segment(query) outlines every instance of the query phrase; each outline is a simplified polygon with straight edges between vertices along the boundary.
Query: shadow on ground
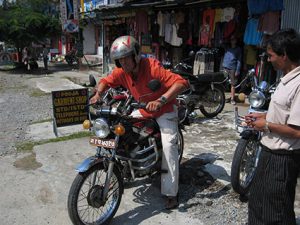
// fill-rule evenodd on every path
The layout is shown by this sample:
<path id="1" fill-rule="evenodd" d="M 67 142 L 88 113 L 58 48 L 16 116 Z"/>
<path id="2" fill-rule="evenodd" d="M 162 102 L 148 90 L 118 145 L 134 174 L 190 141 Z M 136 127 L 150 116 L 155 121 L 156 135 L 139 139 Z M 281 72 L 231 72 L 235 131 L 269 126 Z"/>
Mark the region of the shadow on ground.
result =
<path id="1" fill-rule="evenodd" d="M 208 199 L 215 199 L 227 194 L 230 189 L 230 187 L 224 185 L 215 180 L 209 173 L 204 170 L 204 165 L 209 162 L 199 158 L 187 159 L 183 157 L 180 167 L 179 190 L 179 206 L 177 210 L 180 212 L 185 212 L 190 208 L 203 203 L 197 200 Z M 139 187 L 132 193 L 133 197 L 129 197 L 130 201 L 133 201 L 136 206 L 122 214 L 115 216 L 111 224 L 115 225 L 121 222 L 125 225 L 135 225 L 140 224 L 144 221 L 159 214 L 169 214 L 173 211 L 164 209 L 164 203 L 163 198 L 160 192 L 160 174 L 156 174 L 151 177 L 125 184 L 125 188 Z M 132 204 L 128 202 L 128 206 L 132 208 Z M 122 201 L 126 201 L 125 197 L 124 195 Z M 204 190 L 209 190 L 208 192 L 204 192 Z"/>

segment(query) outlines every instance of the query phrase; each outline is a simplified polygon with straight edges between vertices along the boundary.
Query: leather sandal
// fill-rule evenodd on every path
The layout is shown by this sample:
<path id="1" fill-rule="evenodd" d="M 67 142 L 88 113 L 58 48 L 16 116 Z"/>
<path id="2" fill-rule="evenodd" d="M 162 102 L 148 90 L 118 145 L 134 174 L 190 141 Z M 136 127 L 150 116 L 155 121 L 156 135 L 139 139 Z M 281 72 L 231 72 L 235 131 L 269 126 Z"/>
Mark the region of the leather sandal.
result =
<path id="1" fill-rule="evenodd" d="M 178 201 L 178 196 L 167 196 L 165 202 L 165 209 L 172 209 L 177 208 L 179 204 Z"/>

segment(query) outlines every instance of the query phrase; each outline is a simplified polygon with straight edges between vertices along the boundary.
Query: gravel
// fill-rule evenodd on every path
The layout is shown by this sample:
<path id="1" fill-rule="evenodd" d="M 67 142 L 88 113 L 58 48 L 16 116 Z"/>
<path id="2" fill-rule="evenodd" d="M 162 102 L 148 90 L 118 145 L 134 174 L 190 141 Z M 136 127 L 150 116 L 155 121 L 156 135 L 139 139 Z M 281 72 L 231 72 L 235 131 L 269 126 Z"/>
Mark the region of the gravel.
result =
<path id="1" fill-rule="evenodd" d="M 24 143 L 25 137 L 26 127 L 31 124 L 37 122 L 47 119 L 51 119 L 52 111 L 51 95 L 47 94 L 47 95 L 40 93 L 38 89 L 34 89 L 30 84 L 30 80 L 36 76 L 20 74 L 16 74 L 12 72 L 0 72 L 0 125 L 1 129 L 0 138 L 0 155 L 3 156 L 3 155 L 15 153 L 18 144 Z"/>
<path id="2" fill-rule="evenodd" d="M 234 193 L 229 184 L 225 184 L 220 182 L 214 178 L 204 169 L 206 164 L 211 162 L 198 158 L 194 158 L 191 154 L 189 158 L 184 158 L 180 169 L 179 206 L 178 210 L 187 212 L 187 217 L 194 218 L 200 218 L 203 224 L 212 225 L 232 225 L 236 224 L 240 225 L 247 224 L 247 204 L 240 201 L 238 195 Z M 51 95 L 35 94 L 39 91 L 33 88 L 32 79 L 37 76 L 4 72 L 0 72 L 0 124 L 2 131 L 0 134 L 0 156 L 16 153 L 16 146 L 27 141 L 25 137 L 26 127 L 34 123 L 52 118 L 52 108 Z M 213 160 L 218 160 L 229 159 L 232 155 L 232 147 L 235 143 L 236 136 L 232 135 L 233 129 L 224 125 L 222 119 L 217 119 L 210 122 L 203 121 L 198 124 L 194 124 L 188 128 L 185 133 L 186 145 L 190 149 L 199 149 L 204 152 L 210 152 L 211 145 L 214 144 L 212 150 L 218 156 Z M 227 149 L 231 148 L 231 152 L 225 152 L 222 156 L 220 153 L 222 149 L 219 143 L 222 137 L 219 132 L 221 124 L 227 132 Z M 208 137 L 214 138 L 213 141 L 209 140 L 205 140 L 205 132 Z M 228 114 L 225 113 L 224 120 L 228 120 Z M 215 128 L 212 128 L 214 123 L 216 123 Z"/>

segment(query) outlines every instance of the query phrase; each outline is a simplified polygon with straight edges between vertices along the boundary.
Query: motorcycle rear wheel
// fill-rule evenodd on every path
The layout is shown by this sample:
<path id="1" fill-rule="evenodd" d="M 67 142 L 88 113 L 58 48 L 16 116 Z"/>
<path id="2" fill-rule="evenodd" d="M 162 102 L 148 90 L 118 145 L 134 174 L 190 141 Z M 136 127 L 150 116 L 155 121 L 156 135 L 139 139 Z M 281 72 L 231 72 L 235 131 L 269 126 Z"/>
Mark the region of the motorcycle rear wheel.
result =
<path id="1" fill-rule="evenodd" d="M 201 102 L 199 108 L 201 112 L 204 116 L 208 118 L 212 118 L 218 115 L 223 109 L 225 105 L 225 95 L 223 90 L 224 89 L 216 85 L 213 91 L 211 88 L 207 89 L 201 98 Z"/>
<path id="2" fill-rule="evenodd" d="M 238 142 L 233 158 L 231 168 L 231 182 L 233 190 L 241 195 L 245 195 L 248 193 L 249 189 L 254 177 L 261 149 L 259 142 L 256 138 L 252 137 L 247 139 L 242 137 Z"/>
<path id="3" fill-rule="evenodd" d="M 85 172 L 78 174 L 73 182 L 69 192 L 68 201 L 68 210 L 69 216 L 74 225 L 83 225 L 90 224 L 101 225 L 108 224 L 113 217 L 117 211 L 121 201 L 122 195 L 124 189 L 123 184 L 123 180 L 121 177 L 120 171 L 115 167 L 111 178 L 108 192 L 107 199 L 103 199 L 102 196 L 106 176 L 107 172 L 102 164 L 97 164 Z"/>

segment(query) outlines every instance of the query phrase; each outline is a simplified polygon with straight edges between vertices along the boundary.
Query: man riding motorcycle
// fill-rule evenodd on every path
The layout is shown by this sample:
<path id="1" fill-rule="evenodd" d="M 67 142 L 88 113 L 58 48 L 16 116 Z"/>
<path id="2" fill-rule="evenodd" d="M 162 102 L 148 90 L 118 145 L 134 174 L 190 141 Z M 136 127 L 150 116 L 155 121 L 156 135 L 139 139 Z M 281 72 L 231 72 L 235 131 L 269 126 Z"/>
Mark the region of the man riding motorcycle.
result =
<path id="1" fill-rule="evenodd" d="M 110 51 L 110 56 L 116 67 L 110 75 L 100 80 L 97 87 L 97 92 L 90 102 L 94 103 L 100 99 L 102 93 L 106 90 L 108 86 L 113 87 L 123 86 L 124 88 L 128 89 L 136 101 L 147 103 L 146 108 L 135 111 L 133 115 L 139 117 L 155 118 L 160 128 L 163 148 L 161 184 L 161 193 L 166 196 L 165 203 L 166 210 L 178 207 L 178 187 L 179 173 L 177 136 L 178 132 L 178 123 L 176 101 L 176 96 L 188 87 L 188 82 L 180 76 L 164 69 L 158 60 L 150 58 L 141 58 L 140 51 L 140 46 L 136 40 L 131 36 L 122 36 L 113 41 Z M 153 93 L 147 85 L 153 79 L 159 80 L 161 84 L 161 88 Z"/>

